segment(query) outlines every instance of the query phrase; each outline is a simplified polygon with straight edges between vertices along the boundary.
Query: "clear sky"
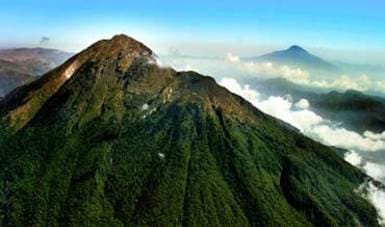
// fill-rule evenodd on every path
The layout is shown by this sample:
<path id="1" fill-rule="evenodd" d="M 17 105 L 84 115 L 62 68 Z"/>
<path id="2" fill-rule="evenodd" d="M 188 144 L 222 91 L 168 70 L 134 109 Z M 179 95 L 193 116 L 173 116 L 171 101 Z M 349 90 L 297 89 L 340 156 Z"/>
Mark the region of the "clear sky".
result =
<path id="1" fill-rule="evenodd" d="M 223 0 L 219 1 L 199 0 L 147 0 L 143 1 L 115 0 L 105 1 L 95 0 L 91 1 L 79 0 L 0 0 L 0 47 L 23 46 L 38 46 L 42 37 L 48 37 L 50 41 L 44 42 L 46 46 L 73 51 L 77 51 L 101 38 L 107 38 L 117 33 L 125 33 L 143 41 L 158 52 L 165 53 L 171 46 L 192 54 L 201 54 L 206 51 L 208 55 L 231 51 L 241 55 L 249 55 L 297 44 L 323 54 L 330 58 L 341 56 L 347 58 L 371 58 L 381 61 L 385 53 L 385 2 L 377 0 L 326 0 L 318 1 L 304 0 L 282 1 L 262 0 L 258 1 L 244 0 Z"/>

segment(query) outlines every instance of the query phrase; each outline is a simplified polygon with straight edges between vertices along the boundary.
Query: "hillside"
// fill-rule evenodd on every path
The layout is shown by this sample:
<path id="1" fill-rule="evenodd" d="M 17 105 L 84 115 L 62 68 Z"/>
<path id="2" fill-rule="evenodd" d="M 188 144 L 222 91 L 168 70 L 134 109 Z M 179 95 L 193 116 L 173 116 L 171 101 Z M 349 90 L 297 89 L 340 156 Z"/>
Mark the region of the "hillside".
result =
<path id="1" fill-rule="evenodd" d="M 0 221 L 5 226 L 223 226 L 378 226 L 376 209 L 355 191 L 368 177 L 338 156 L 333 149 L 308 139 L 288 125 L 257 110 L 248 102 L 216 84 L 212 78 L 192 72 L 178 72 L 170 68 L 159 67 L 152 51 L 141 43 L 124 35 L 118 35 L 109 40 L 100 41 L 70 59 L 65 63 L 37 80 L 13 91 L 0 102 L 2 122 L 0 142 Z"/>

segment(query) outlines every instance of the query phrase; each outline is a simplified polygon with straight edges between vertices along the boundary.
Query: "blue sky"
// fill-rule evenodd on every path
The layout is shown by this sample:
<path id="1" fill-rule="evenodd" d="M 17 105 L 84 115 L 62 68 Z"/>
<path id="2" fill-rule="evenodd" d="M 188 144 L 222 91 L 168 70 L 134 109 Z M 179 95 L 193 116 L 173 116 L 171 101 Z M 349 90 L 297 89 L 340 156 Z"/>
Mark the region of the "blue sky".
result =
<path id="1" fill-rule="evenodd" d="M 153 0 L 141 1 L 119 1 L 51 0 L 32 1 L 28 0 L 0 0 L 0 47 L 21 46 L 36 46 L 43 35 L 49 37 L 50 41 L 46 46 L 73 51 L 77 51 L 101 38 L 107 38 L 116 33 L 125 33 L 143 41 L 158 52 L 165 53 L 172 46 L 190 54 L 218 55 L 230 51 L 243 55 L 257 54 L 278 48 L 282 48 L 294 44 L 298 44 L 330 58 L 334 57 L 367 59 L 385 60 L 385 22 L 385 2 L 370 0 L 365 1 L 325 0 L 316 2 L 307 0 L 283 1 L 250 1 L 242 0 L 234 1 L 224 0 L 220 1 L 182 0 L 157 1 Z"/>

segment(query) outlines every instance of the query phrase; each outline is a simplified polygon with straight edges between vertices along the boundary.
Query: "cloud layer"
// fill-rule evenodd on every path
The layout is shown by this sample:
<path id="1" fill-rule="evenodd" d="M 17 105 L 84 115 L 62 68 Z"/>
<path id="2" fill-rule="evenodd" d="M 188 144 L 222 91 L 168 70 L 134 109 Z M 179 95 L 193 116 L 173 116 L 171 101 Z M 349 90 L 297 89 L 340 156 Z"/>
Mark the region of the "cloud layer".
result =
<path id="1" fill-rule="evenodd" d="M 365 74 L 354 77 L 347 75 L 341 75 L 333 80 L 318 79 L 312 78 L 309 72 L 298 67 L 292 67 L 292 66 L 276 64 L 271 62 L 263 62 L 241 61 L 239 56 L 229 53 L 226 56 L 225 61 L 234 65 L 238 68 L 239 71 L 244 73 L 262 77 L 281 77 L 297 84 L 326 89 L 332 89 L 343 90 L 352 89 L 360 91 L 372 91 L 385 93 L 385 81 L 374 80 Z"/>
<path id="2" fill-rule="evenodd" d="M 309 77 L 309 73 L 299 68 L 295 68 L 284 65 L 280 65 L 274 64 L 270 62 L 244 62 L 240 60 L 239 56 L 234 55 L 228 52 L 225 59 L 226 61 L 235 65 L 241 71 L 248 74 L 255 74 L 261 76 L 279 76 L 291 80 L 304 81 L 302 82 L 308 81 Z"/>
<path id="3" fill-rule="evenodd" d="M 271 96 L 261 101 L 261 96 L 258 91 L 251 89 L 248 85 L 242 86 L 234 79 L 230 78 L 224 78 L 220 80 L 219 84 L 225 87 L 234 93 L 238 94 L 246 99 L 262 111 L 266 113 L 282 120 L 290 124 L 299 129 L 302 133 L 327 145 L 340 147 L 351 150 L 370 151 L 374 152 L 377 151 L 385 150 L 385 133 L 379 134 L 368 132 L 361 134 L 340 127 L 335 123 L 323 118 L 312 111 L 309 108 L 311 104 L 305 99 L 301 99 L 298 103 L 293 103 L 289 98 L 285 97 Z"/>

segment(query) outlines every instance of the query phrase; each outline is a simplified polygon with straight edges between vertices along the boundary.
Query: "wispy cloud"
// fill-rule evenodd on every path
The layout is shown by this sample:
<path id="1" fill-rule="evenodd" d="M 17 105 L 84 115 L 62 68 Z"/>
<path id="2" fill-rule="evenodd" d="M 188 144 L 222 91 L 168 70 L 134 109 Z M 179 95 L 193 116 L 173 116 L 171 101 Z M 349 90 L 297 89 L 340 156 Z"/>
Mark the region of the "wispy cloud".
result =
<path id="1" fill-rule="evenodd" d="M 50 38 L 46 36 L 42 36 L 44 37 L 41 37 L 40 42 L 41 45 L 45 45 L 49 43 L 50 39 Z"/>

